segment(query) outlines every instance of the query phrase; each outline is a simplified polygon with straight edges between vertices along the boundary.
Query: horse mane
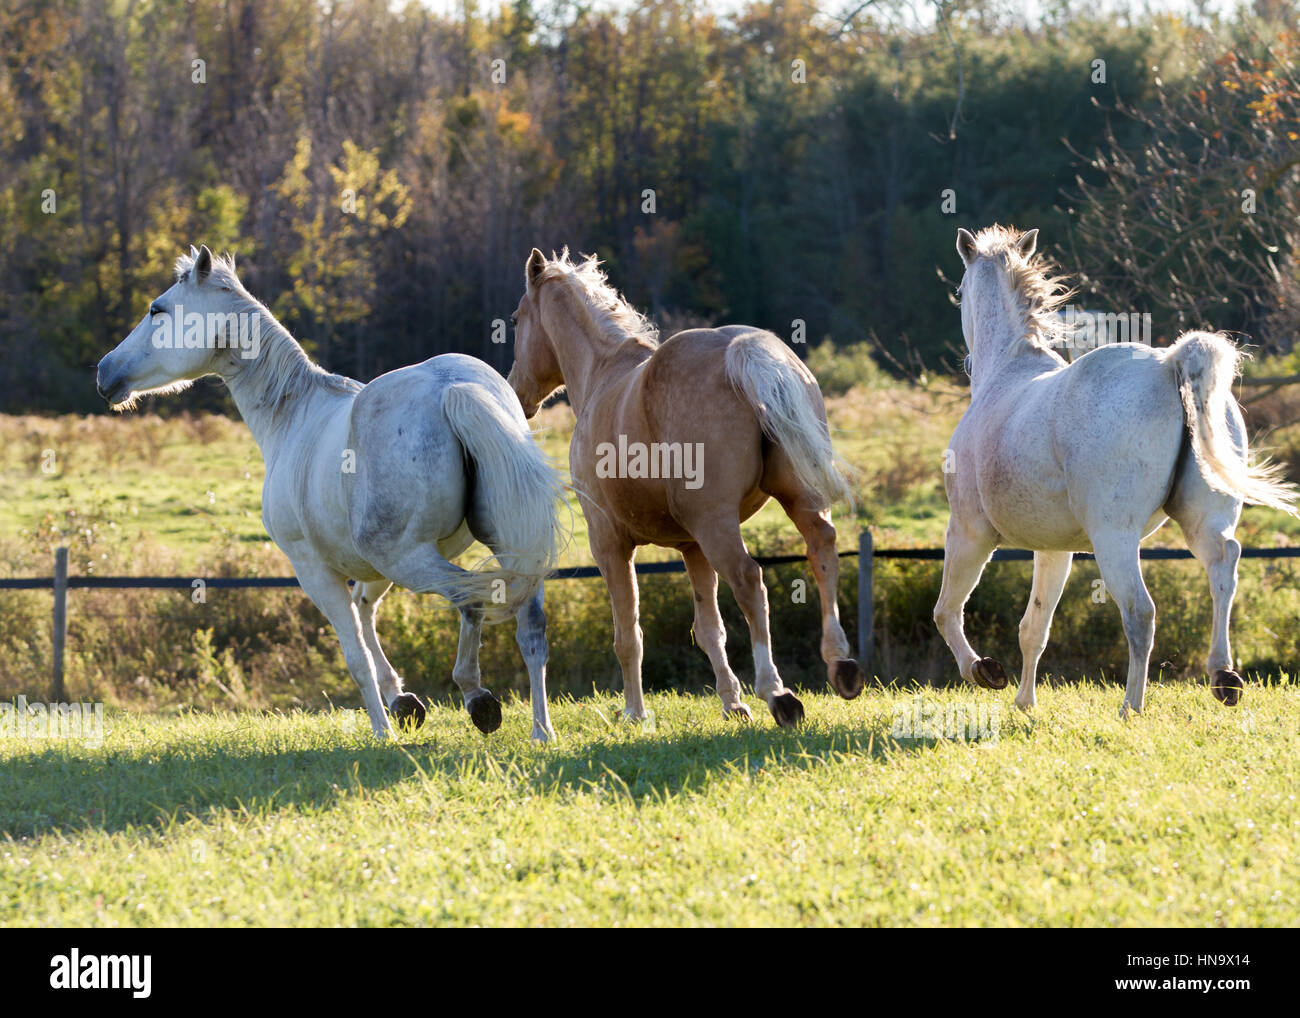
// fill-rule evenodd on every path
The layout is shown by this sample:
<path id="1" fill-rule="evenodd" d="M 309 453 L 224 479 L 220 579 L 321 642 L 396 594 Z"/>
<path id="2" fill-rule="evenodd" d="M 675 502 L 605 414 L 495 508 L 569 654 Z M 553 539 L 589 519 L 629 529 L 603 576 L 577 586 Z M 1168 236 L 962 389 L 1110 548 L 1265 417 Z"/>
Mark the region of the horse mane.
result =
<path id="1" fill-rule="evenodd" d="M 974 234 L 977 255 L 999 259 L 1007 273 L 1013 289 L 1018 298 L 1025 328 L 1025 341 L 1035 348 L 1051 351 L 1067 337 L 1068 330 L 1058 317 L 1058 311 L 1075 295 L 1076 290 L 1068 286 L 1068 277 L 1058 273 L 1060 266 L 1038 251 L 1028 258 L 1023 255 L 1018 246 L 1027 231 L 995 224 Z"/>
<path id="2" fill-rule="evenodd" d="M 304 349 L 266 307 L 246 290 L 237 276 L 233 254 L 213 255 L 209 282 L 228 290 L 232 301 L 231 312 L 238 314 L 259 314 L 261 323 L 260 350 L 258 357 L 239 369 L 261 385 L 255 392 L 255 405 L 270 408 L 275 415 L 294 402 L 289 398 L 319 386 L 341 394 L 357 393 L 363 388 L 362 382 L 329 372 L 312 361 Z M 175 264 L 176 282 L 187 281 L 195 260 L 193 254 L 182 254 Z"/>
<path id="3" fill-rule="evenodd" d="M 659 340 L 658 329 L 647 317 L 630 305 L 622 295 L 610 284 L 595 255 L 590 255 L 577 262 L 573 261 L 566 246 L 558 257 L 553 254 L 538 279 L 537 285 L 553 279 L 565 279 L 585 307 L 598 331 L 615 342 L 631 341 L 652 348 L 657 347 Z"/>

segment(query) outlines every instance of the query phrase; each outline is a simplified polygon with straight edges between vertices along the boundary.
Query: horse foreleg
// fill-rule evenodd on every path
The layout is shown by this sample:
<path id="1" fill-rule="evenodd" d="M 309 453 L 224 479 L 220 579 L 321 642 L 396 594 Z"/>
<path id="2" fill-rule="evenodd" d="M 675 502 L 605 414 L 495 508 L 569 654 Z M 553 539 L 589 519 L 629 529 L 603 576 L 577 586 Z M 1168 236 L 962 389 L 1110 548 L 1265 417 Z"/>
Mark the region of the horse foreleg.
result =
<path id="1" fill-rule="evenodd" d="M 979 658 L 964 634 L 964 607 L 996 545 L 996 538 L 990 533 L 971 534 L 968 529 L 958 526 L 955 514 L 950 521 L 946 534 L 942 586 L 934 611 L 934 621 L 956 660 L 962 678 L 987 688 L 1000 689 L 1005 687 L 1007 680 L 1001 665 L 991 658 Z"/>
<path id="2" fill-rule="evenodd" d="M 639 595 L 633 560 L 635 547 L 607 533 L 599 526 L 589 530 L 591 550 L 607 586 L 613 612 L 615 653 L 619 661 L 624 683 L 625 705 L 622 718 L 629 721 L 642 721 L 646 716 L 643 697 L 641 672 L 643 652 L 642 633 L 639 624 Z"/>
<path id="3" fill-rule="evenodd" d="M 401 678 L 384 653 L 377 637 L 375 619 L 379 602 L 393 585 L 386 580 L 354 584 L 352 598 L 358 614 L 362 635 L 374 663 L 381 694 L 389 710 L 400 725 L 408 722 L 415 727 L 422 726 L 426 716 L 425 707 L 415 695 L 403 691 Z"/>
<path id="4" fill-rule="evenodd" d="M 1141 574 L 1138 536 L 1093 538 L 1094 552 L 1106 591 L 1119 607 L 1129 648 L 1129 661 L 1125 698 L 1121 708 L 1121 716 L 1127 716 L 1130 710 L 1139 714 L 1144 706 L 1149 658 L 1154 640 L 1155 608 Z"/>
<path id="5" fill-rule="evenodd" d="M 317 562 L 291 559 L 295 572 L 303 590 L 326 617 L 338 636 L 348 669 L 360 689 L 376 737 L 388 739 L 391 735 L 391 726 L 382 702 L 374 663 L 362 633 L 361 621 L 348 589 L 345 577 Z"/>
<path id="6" fill-rule="evenodd" d="M 693 589 L 694 611 L 693 630 L 696 642 L 706 654 L 714 671 L 716 688 L 725 715 L 752 721 L 752 711 L 743 703 L 740 682 L 730 667 L 725 650 L 725 631 L 717 602 L 717 574 L 697 544 L 682 550 L 683 560 Z"/>
<path id="7" fill-rule="evenodd" d="M 546 668 L 549 650 L 546 634 L 547 621 L 544 609 L 544 587 L 539 587 L 535 595 L 516 614 L 516 638 L 529 675 L 533 721 L 532 738 L 538 742 L 545 742 L 554 737 L 554 733 L 549 714 L 546 685 Z"/>
<path id="8" fill-rule="evenodd" d="M 1047 643 L 1051 622 L 1070 571 L 1073 552 L 1050 552 L 1040 551 L 1035 553 L 1031 596 L 1019 628 L 1020 645 L 1022 653 L 1022 675 L 1015 702 L 1018 707 L 1027 710 L 1036 705 L 1035 687 L 1037 666 Z"/>

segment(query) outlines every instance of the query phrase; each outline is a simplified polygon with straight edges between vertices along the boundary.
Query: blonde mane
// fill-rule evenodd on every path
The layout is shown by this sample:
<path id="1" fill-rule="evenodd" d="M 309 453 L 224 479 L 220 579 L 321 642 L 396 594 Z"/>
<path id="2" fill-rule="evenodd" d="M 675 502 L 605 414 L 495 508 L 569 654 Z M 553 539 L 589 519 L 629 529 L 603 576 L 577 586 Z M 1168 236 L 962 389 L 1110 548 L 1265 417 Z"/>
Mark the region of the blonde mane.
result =
<path id="1" fill-rule="evenodd" d="M 632 341 L 650 347 L 658 346 L 658 329 L 652 322 L 628 303 L 609 282 L 596 256 L 590 255 L 578 262 L 571 260 L 567 246 L 558 257 L 553 254 L 538 279 L 537 285 L 550 280 L 565 280 L 588 312 L 597 330 L 607 338 L 615 342 Z"/>
<path id="2" fill-rule="evenodd" d="M 977 255 L 999 259 L 1017 296 L 1025 330 L 1025 340 L 1033 346 L 1050 350 L 1068 338 L 1068 329 L 1057 315 L 1059 311 L 1077 292 L 1067 285 L 1068 277 L 1057 273 L 1059 266 L 1046 256 L 1037 252 L 1028 258 L 1023 255 L 1018 246 L 1026 231 L 994 224 L 974 234 Z"/>

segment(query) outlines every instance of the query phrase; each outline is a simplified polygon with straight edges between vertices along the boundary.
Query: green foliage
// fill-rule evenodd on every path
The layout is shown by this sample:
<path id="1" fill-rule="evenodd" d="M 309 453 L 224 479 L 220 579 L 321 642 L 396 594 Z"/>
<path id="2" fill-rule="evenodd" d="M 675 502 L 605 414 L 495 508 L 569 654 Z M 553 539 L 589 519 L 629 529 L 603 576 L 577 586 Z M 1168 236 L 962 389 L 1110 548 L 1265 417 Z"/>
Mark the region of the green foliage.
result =
<path id="1" fill-rule="evenodd" d="M 7 410 L 102 410 L 89 379 L 95 362 L 134 325 L 169 278 L 175 255 L 197 241 L 238 253 L 244 282 L 283 315 L 325 367 L 364 379 L 447 350 L 476 353 L 504 370 L 511 350 L 491 341 L 494 320 L 507 320 L 520 296 L 522 264 L 531 246 L 598 252 L 617 285 L 662 321 L 746 322 L 787 335 L 794 319 L 839 347 L 871 340 L 890 366 L 954 368 L 960 335 L 950 295 L 955 227 L 1010 221 L 1042 227 L 1045 246 L 1064 254 L 1071 239 L 1063 189 L 1093 172 L 1078 159 L 1108 143 L 1107 109 L 1151 102 L 1157 65 L 1167 89 L 1191 88 L 1185 57 L 1198 35 L 1174 18 L 1121 25 L 1060 14 L 1031 29 L 975 17 L 955 19 L 951 40 L 942 30 L 857 28 L 837 35 L 810 1 L 753 4 L 726 21 L 682 0 L 648 0 L 625 11 L 546 9 L 525 0 L 492 10 L 467 7 L 468 26 L 421 5 L 347 0 L 328 9 L 305 0 L 267 0 L 233 19 L 192 5 L 77 5 L 0 12 L 0 169 L 0 386 Z M 223 391 L 207 386 L 186 396 L 190 406 L 230 409 Z M 1112 124 L 1116 145 L 1141 145 L 1141 132 L 1121 119 Z M 1107 60 L 1107 84 L 1090 80 L 1093 56 Z M 950 189 L 956 214 L 940 207 Z M 42 210 L 47 190 L 58 209 Z"/>

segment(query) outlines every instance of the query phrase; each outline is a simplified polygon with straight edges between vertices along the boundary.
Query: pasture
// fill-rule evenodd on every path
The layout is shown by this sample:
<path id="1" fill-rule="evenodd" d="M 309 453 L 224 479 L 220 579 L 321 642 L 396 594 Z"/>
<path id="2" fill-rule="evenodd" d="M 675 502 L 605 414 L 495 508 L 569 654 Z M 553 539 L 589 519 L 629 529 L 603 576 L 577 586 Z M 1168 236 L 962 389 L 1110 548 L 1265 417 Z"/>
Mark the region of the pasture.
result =
<path id="1" fill-rule="evenodd" d="M 555 703 L 556 744 L 540 748 L 528 742 L 528 704 L 509 701 L 502 730 L 485 740 L 457 705 L 438 704 L 422 729 L 387 747 L 372 741 L 364 712 L 111 714 L 103 745 L 0 742 L 0 810 L 9 833 L 0 844 L 0 923 L 23 926 L 292 925 L 948 925 L 1227 926 L 1293 924 L 1300 891 L 1300 811 L 1296 798 L 1300 713 L 1293 679 L 1252 693 L 1242 712 L 1224 711 L 1201 686 L 1153 685 L 1148 713 L 1128 723 L 1117 720 L 1117 687 L 1088 684 L 1042 690 L 1038 715 L 1029 719 L 1010 708 L 1011 692 L 870 689 L 854 703 L 823 694 L 807 697 L 808 722 L 797 732 L 724 722 L 714 700 L 654 693 L 652 727 L 616 722 L 621 697 L 607 694 Z M 899 714 L 912 711 L 916 694 L 933 710 L 980 700 L 1002 708 L 996 737 L 986 741 L 892 738 Z"/>
<path id="2" fill-rule="evenodd" d="M 13 926 L 596 925 L 1234 926 L 1294 924 L 1300 889 L 1296 787 L 1300 716 L 1294 667 L 1295 564 L 1245 564 L 1235 633 L 1249 687 L 1242 708 L 1224 710 L 1201 683 L 1181 681 L 1203 658 L 1208 600 L 1196 566 L 1160 562 L 1147 570 L 1160 615 L 1155 673 L 1146 713 L 1122 723 L 1116 670 L 1093 665 L 1123 657 L 1114 605 L 1092 603 L 1089 566 L 1079 564 L 1062 606 L 1036 713 L 1015 711 L 1010 690 L 995 694 L 957 684 L 928 618 L 938 574 L 932 563 L 897 564 L 878 572 L 877 682 L 852 703 L 822 692 L 814 617 L 789 594 L 800 567 L 768 577 L 784 665 L 806 680 L 807 723 L 794 732 L 722 719 L 702 654 L 689 643 L 690 599 L 681 576 L 647 581 L 643 616 L 651 649 L 649 724 L 621 722 L 606 598 L 600 583 L 551 585 L 554 745 L 533 745 L 509 627 L 490 629 L 483 653 L 486 683 L 507 701 L 503 728 L 485 739 L 447 694 L 455 625 L 438 599 L 396 594 L 379 626 L 412 690 L 435 699 L 426 726 L 388 746 L 375 742 L 324 620 L 298 592 L 217 593 L 204 605 L 172 593 L 78 591 L 71 600 L 69 698 L 109 703 L 103 742 L 0 739 L 0 923 Z M 54 544 L 71 545 L 74 572 L 281 575 L 288 569 L 257 518 L 261 460 L 240 423 L 181 414 L 171 419 L 3 418 L 10 571 L 42 573 Z M 858 477 L 858 513 L 840 515 L 842 548 L 867 524 L 882 545 L 938 545 L 945 517 L 938 465 L 961 395 L 947 387 L 864 379 L 830 400 L 831 424 Z M 5 696 L 45 687 L 47 593 L 10 594 L 0 616 Z M 972 632 L 1015 667 L 1015 626 L 1029 589 L 1024 566 L 993 568 L 974 600 Z M 1241 531 L 1246 544 L 1293 542 L 1295 523 L 1279 513 L 1250 509 Z M 745 529 L 756 552 L 792 551 L 791 536 L 767 510 Z M 547 452 L 562 464 L 571 417 L 556 406 L 540 422 Z M 586 562 L 580 513 L 565 564 Z M 841 601 L 852 619 L 853 570 L 846 568 Z M 753 708 L 747 653 L 735 655 Z M 934 674 L 922 683 L 912 664 L 927 655 Z M 45 449 L 55 449 L 54 471 L 41 470 Z"/>

